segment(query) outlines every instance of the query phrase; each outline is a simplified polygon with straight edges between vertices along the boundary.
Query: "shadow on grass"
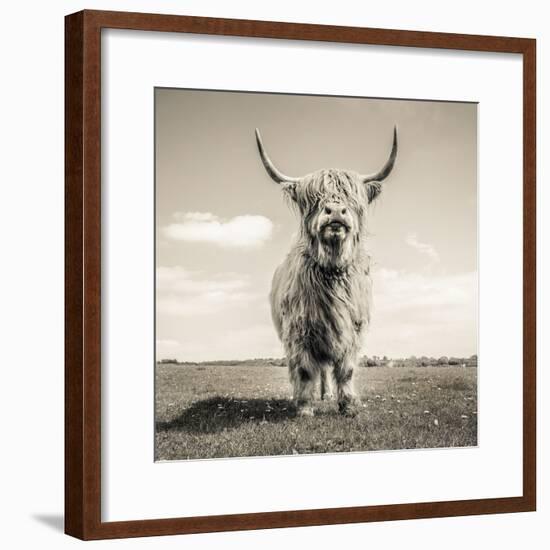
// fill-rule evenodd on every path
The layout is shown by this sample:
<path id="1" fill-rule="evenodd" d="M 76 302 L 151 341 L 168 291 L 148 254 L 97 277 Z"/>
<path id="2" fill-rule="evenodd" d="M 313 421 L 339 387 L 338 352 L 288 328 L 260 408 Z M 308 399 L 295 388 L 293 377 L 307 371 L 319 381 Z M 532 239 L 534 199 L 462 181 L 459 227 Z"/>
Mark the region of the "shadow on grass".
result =
<path id="1" fill-rule="evenodd" d="M 256 423 L 258 424 L 282 422 L 294 417 L 296 413 L 295 405 L 289 399 L 253 399 L 245 400 L 220 397 L 215 397 L 195 402 L 178 416 L 168 421 L 156 421 L 156 433 L 176 431 L 197 434 L 216 433 L 228 429 L 235 429 L 244 424 Z"/>

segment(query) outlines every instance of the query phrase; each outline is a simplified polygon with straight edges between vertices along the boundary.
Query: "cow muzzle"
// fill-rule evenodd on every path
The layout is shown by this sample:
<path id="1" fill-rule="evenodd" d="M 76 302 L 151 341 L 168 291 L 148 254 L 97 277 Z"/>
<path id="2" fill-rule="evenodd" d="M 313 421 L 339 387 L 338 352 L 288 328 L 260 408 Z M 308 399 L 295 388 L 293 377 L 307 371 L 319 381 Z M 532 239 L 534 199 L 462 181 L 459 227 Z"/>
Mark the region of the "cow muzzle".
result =
<path id="1" fill-rule="evenodd" d="M 352 229 L 353 219 L 347 207 L 339 203 L 326 203 L 323 207 L 319 217 L 319 225 L 321 236 L 323 240 L 331 242 L 344 240 Z"/>

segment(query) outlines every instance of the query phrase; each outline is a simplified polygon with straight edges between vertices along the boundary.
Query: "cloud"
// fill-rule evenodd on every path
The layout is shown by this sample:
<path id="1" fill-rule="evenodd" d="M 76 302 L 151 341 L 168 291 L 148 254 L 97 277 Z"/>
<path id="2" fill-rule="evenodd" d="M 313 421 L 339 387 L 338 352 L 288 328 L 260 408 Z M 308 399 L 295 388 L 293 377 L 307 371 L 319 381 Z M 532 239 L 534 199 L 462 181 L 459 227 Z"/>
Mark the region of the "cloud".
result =
<path id="1" fill-rule="evenodd" d="M 171 339 L 157 339 L 156 342 L 157 347 L 173 348 L 177 348 L 180 345 L 178 341 Z"/>
<path id="2" fill-rule="evenodd" d="M 267 356 L 281 356 L 282 352 L 275 330 L 271 323 L 267 296 L 269 288 L 258 287 L 248 275 L 234 272 L 212 273 L 189 270 L 181 266 L 159 266 L 156 270 L 156 308 L 157 330 L 156 352 L 157 360 L 173 358 L 184 361 L 245 358 Z"/>
<path id="3" fill-rule="evenodd" d="M 227 327 L 217 333 L 215 337 L 210 336 L 199 338 L 196 334 L 190 335 L 188 330 L 181 330 L 181 342 L 173 340 L 157 340 L 156 353 L 157 361 L 169 358 L 175 358 L 182 361 L 240 360 L 244 359 L 272 357 L 284 357 L 284 352 L 271 321 L 246 324 L 238 327 Z"/>
<path id="4" fill-rule="evenodd" d="M 252 292 L 250 282 L 247 276 L 234 273 L 222 273 L 212 276 L 207 276 L 200 272 L 193 272 L 179 266 L 169 267 L 159 266 L 156 271 L 157 313 L 173 316 L 191 316 L 216 314 L 225 309 L 246 307 L 258 297 L 256 293 Z"/>
<path id="5" fill-rule="evenodd" d="M 406 309 L 413 309 L 419 311 L 436 311 L 436 315 L 440 318 L 444 318 L 447 311 L 455 307 L 470 304 L 477 298 L 477 272 L 472 272 L 453 274 L 441 274 L 410 272 L 401 270 L 385 269 L 379 269 L 374 271 L 375 294 L 378 306 L 389 312 L 402 311 Z"/>
<path id="6" fill-rule="evenodd" d="M 273 231 L 273 223 L 266 217 L 258 215 L 242 215 L 225 220 L 211 213 L 205 212 L 189 212 L 187 213 L 175 213 L 173 218 L 177 221 L 162 228 L 162 234 L 168 239 L 180 241 L 213 244 L 225 248 L 239 248 L 248 249 L 261 247 L 264 243 L 270 239 Z"/>
<path id="7" fill-rule="evenodd" d="M 230 329 L 222 335 L 217 343 L 218 350 L 216 350 L 220 359 L 228 358 L 241 359 L 267 357 L 284 357 L 284 352 L 283 347 L 279 340 L 275 329 L 270 319 L 265 322 L 260 322 L 253 325 L 247 325 Z"/>
<path id="8" fill-rule="evenodd" d="M 173 339 L 156 339 L 156 359 L 159 360 L 169 358 L 175 358 L 179 351 L 181 346 L 179 342 Z"/>
<path id="9" fill-rule="evenodd" d="M 410 246 L 415 249 L 419 252 L 429 257 L 431 261 L 435 263 L 439 263 L 440 259 L 438 253 L 432 245 L 425 243 L 420 242 L 417 237 L 416 233 L 409 233 L 406 237 L 405 242 Z"/>
<path id="10" fill-rule="evenodd" d="M 403 270 L 379 269 L 373 272 L 373 290 L 374 304 L 369 335 L 363 352 L 370 356 L 374 354 L 401 357 L 413 355 L 425 355 L 429 356 L 454 355 L 458 356 L 469 355 L 477 352 L 478 284 L 478 272 L 471 272 L 452 274 L 424 272 L 420 273 Z"/>

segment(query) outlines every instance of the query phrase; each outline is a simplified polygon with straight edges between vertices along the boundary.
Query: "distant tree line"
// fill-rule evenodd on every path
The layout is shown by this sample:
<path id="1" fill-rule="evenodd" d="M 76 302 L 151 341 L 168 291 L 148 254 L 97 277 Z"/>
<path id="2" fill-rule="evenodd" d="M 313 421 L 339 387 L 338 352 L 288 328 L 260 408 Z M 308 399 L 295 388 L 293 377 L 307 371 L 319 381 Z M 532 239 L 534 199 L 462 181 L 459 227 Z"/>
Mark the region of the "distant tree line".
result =
<path id="1" fill-rule="evenodd" d="M 405 358 L 390 358 L 387 356 L 363 356 L 359 362 L 359 367 L 416 367 L 439 366 L 454 366 L 477 367 L 477 355 L 473 355 L 469 357 L 453 357 L 442 356 L 438 358 L 423 356 L 420 357 L 412 356 Z M 159 360 L 159 364 L 173 364 L 185 366 L 209 365 L 232 366 L 279 366 L 283 367 L 287 365 L 286 358 L 258 358 L 242 360 L 223 360 L 192 362 L 184 362 L 169 358 Z"/>
<path id="2" fill-rule="evenodd" d="M 375 356 L 369 357 L 365 356 L 360 359 L 359 365 L 363 367 L 376 367 L 380 366 L 397 367 L 416 367 L 439 366 L 454 366 L 477 367 L 477 354 L 467 357 L 452 357 L 442 356 L 438 358 L 434 357 L 421 356 L 421 357 L 412 356 L 405 358 L 392 358 Z"/>
<path id="3" fill-rule="evenodd" d="M 237 366 L 287 366 L 286 358 L 256 358 L 241 360 L 217 360 L 193 362 L 185 361 L 179 361 L 176 359 L 162 359 L 157 363 L 162 364 L 175 364 L 185 366 L 210 365 Z"/>

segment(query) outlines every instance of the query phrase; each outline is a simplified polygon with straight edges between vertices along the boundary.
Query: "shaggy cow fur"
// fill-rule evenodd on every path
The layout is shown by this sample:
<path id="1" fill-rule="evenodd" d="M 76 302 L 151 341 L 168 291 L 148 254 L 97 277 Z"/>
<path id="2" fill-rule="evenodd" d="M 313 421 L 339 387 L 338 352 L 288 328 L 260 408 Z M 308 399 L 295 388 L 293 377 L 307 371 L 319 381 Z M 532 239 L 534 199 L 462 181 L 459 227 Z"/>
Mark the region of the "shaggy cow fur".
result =
<path id="1" fill-rule="evenodd" d="M 314 415 L 313 398 L 317 381 L 321 378 L 321 398 L 329 392 L 329 380 L 332 375 L 334 380 L 339 411 L 346 415 L 355 415 L 359 401 L 353 391 L 353 374 L 363 336 L 370 322 L 371 296 L 370 259 L 365 249 L 367 206 L 380 192 L 380 183 L 376 181 L 365 182 L 365 177 L 350 171 L 329 169 L 319 171 L 299 179 L 279 180 L 285 193 L 299 214 L 300 227 L 297 239 L 283 263 L 275 270 L 270 297 L 273 322 L 285 349 L 298 415 Z M 274 179 L 269 160 L 263 162 Z M 258 135 L 258 142 L 263 160 L 265 155 Z"/>

